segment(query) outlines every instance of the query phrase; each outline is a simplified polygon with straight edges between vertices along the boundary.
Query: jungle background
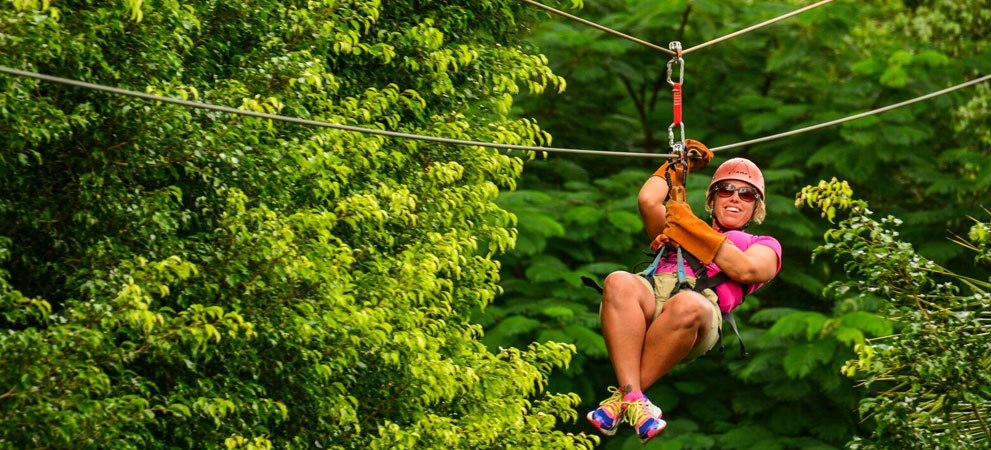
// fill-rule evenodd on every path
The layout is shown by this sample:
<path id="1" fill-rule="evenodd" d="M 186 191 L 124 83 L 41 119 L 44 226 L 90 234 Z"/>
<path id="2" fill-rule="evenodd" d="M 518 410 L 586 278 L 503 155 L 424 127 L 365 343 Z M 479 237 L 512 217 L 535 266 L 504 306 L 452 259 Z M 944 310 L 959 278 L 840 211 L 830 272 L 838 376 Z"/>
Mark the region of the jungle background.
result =
<path id="1" fill-rule="evenodd" d="M 640 448 L 633 432 L 598 439 L 583 418 L 614 381 L 598 326 L 598 296 L 579 281 L 635 266 L 649 242 L 636 213 L 636 194 L 661 160 L 526 153 L 403 141 L 193 110 L 2 75 L 0 91 L 0 446 L 6 448 Z M 735 311 L 751 356 L 744 360 L 731 337 L 724 351 L 677 369 L 646 393 L 663 409 L 670 426 L 647 449 L 971 448 L 989 443 L 991 260 L 991 86 L 985 84 L 845 125 L 724 152 L 688 178 L 689 201 L 700 212 L 709 175 L 727 157 L 745 156 L 763 167 L 768 186 L 768 221 L 748 231 L 775 236 L 784 246 L 782 273 Z M 508 0 L 217 2 L 4 0 L 0 7 L 0 65 L 121 87 L 284 115 L 424 134 L 516 144 L 666 153 L 671 99 L 663 54 Z M 714 147 L 834 119 L 907 99 L 991 73 L 991 6 L 982 0 L 840 1 L 686 56 L 685 109 L 687 136 Z M 547 3 L 657 44 L 678 40 L 688 47 L 804 6 L 805 1 L 575 1 Z"/>

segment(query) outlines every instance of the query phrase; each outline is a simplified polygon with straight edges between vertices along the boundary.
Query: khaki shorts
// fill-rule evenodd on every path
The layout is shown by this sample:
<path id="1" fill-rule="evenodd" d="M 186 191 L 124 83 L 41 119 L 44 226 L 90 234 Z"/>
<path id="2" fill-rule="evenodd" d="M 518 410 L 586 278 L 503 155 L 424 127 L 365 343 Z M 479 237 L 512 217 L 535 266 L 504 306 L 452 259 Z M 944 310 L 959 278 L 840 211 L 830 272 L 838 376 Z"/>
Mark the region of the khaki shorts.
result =
<path id="1" fill-rule="evenodd" d="M 700 293 L 712 303 L 712 315 L 711 326 L 703 341 L 697 343 L 681 362 L 685 363 L 691 362 L 713 349 L 719 340 L 722 323 L 722 315 L 718 303 L 718 297 L 712 289 L 706 289 Z M 654 320 L 661 313 L 669 295 L 677 284 L 677 273 L 663 273 L 654 275 L 654 286 L 643 276 L 637 276 L 648 289 L 652 289 L 655 300 Z M 695 287 L 695 277 L 686 277 L 690 286 Z"/>

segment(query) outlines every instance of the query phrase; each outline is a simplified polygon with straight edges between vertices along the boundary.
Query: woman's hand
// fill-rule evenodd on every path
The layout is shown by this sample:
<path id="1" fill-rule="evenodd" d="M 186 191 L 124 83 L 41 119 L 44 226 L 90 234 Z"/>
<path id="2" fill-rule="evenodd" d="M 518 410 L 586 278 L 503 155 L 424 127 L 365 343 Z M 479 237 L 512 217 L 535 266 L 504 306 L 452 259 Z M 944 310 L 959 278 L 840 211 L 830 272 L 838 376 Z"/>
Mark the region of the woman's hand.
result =
<path id="1" fill-rule="evenodd" d="M 687 203 L 679 202 L 671 200 L 666 205 L 668 214 L 667 219 L 667 225 L 663 233 L 705 264 L 711 263 L 719 249 L 727 237 L 716 231 L 709 225 L 695 216 Z"/>

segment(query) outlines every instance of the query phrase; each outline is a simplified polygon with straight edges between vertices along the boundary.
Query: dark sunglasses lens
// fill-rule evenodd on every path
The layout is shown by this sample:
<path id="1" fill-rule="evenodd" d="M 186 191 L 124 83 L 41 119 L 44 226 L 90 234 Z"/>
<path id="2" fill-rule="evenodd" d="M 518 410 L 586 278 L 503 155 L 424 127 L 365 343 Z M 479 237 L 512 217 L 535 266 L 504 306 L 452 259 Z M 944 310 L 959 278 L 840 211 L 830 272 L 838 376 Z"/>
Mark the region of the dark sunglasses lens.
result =
<path id="1" fill-rule="evenodd" d="M 753 188 L 743 188 L 737 189 L 738 194 L 740 197 L 740 199 L 746 202 L 752 202 L 756 200 L 758 194 Z"/>
<path id="2" fill-rule="evenodd" d="M 758 193 L 756 189 L 749 187 L 744 187 L 738 188 L 731 184 L 727 183 L 716 185 L 716 192 L 720 197 L 727 198 L 731 197 L 735 191 L 740 197 L 740 199 L 746 202 L 752 202 L 756 200 L 758 196 Z"/>
<path id="3" fill-rule="evenodd" d="M 721 184 L 717 185 L 715 190 L 717 194 L 721 197 L 726 198 L 731 197 L 736 189 L 733 185 L 729 184 Z"/>

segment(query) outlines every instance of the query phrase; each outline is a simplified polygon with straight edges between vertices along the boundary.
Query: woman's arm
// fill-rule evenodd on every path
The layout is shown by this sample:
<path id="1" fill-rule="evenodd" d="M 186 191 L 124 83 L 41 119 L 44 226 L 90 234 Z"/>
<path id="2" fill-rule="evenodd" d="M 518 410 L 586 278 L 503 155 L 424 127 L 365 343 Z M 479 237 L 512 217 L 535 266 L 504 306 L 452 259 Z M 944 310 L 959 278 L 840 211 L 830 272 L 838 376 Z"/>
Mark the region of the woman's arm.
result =
<path id="1" fill-rule="evenodd" d="M 653 239 L 664 231 L 666 220 L 666 209 L 664 205 L 668 195 L 668 189 L 667 181 L 663 178 L 659 176 L 651 176 L 644 184 L 639 194 L 638 199 L 639 211 L 649 238 Z"/>
<path id="2" fill-rule="evenodd" d="M 719 248 L 714 259 L 715 264 L 734 281 L 744 284 L 754 284 L 767 282 L 774 278 L 777 271 L 778 257 L 776 252 L 768 246 L 757 244 L 751 245 L 744 253 L 728 239 Z"/>

